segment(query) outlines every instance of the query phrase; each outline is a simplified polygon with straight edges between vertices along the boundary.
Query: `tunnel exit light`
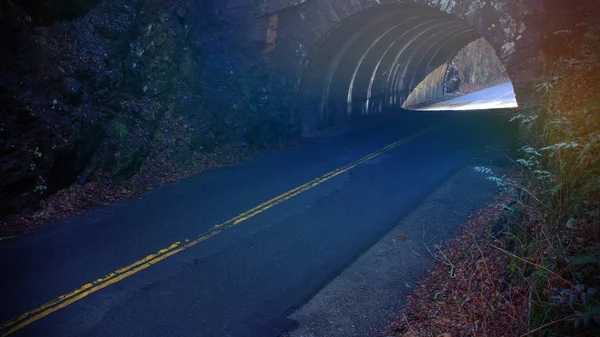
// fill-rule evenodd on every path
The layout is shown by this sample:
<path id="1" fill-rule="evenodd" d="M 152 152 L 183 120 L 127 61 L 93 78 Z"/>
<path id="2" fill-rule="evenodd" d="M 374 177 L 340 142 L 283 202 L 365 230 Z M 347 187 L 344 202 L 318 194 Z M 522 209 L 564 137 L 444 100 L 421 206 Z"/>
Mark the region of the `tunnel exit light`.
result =
<path id="1" fill-rule="evenodd" d="M 412 108 L 408 106 L 408 109 L 421 111 L 460 110 L 473 110 L 490 109 L 513 108 L 518 107 L 512 84 L 509 82 L 501 84 L 469 94 L 438 102 Z"/>

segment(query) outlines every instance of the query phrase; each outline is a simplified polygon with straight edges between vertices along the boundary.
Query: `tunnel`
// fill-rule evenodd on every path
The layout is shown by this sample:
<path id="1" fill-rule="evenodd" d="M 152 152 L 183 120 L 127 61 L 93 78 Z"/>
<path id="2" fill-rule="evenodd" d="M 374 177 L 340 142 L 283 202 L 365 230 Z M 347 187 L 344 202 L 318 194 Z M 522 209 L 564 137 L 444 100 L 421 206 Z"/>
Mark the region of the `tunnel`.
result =
<path id="1" fill-rule="evenodd" d="M 369 115 L 400 108 L 419 83 L 427 77 L 430 85 L 423 99 L 440 97 L 444 94 L 443 84 L 447 66 L 457 52 L 481 35 L 463 20 L 447 13 L 417 4 L 390 4 L 365 10 L 347 19 L 325 36 L 319 44 L 308 56 L 309 64 L 302 80 L 300 104 L 304 106 L 303 127 L 304 131 L 319 129 L 338 123 L 350 117 Z"/>
<path id="2" fill-rule="evenodd" d="M 5 15 L 0 28 L 8 46 L 0 54 L 6 75 L 0 82 L 5 104 L 11 113 L 1 115 L 0 122 L 18 129 L 3 139 L 4 151 L 12 155 L 2 170 L 7 193 L 0 197 L 11 209 L 27 204 L 76 182 L 83 182 L 101 171 L 128 180 L 140 171 L 149 158 L 165 155 L 164 163 L 196 164 L 196 157 L 219 146 L 267 146 L 294 141 L 304 135 L 356 118 L 386 113 L 400 113 L 409 105 L 442 96 L 445 92 L 444 80 L 450 60 L 466 45 L 479 38 L 485 39 L 505 66 L 520 106 L 535 101 L 535 80 L 543 68 L 535 25 L 526 28 L 521 4 L 476 0 L 208 0 L 138 1 L 47 0 L 10 2 L 0 6 Z"/>
<path id="3" fill-rule="evenodd" d="M 35 336 L 329 336 L 416 335 L 414 322 L 431 329 L 418 335 L 524 335 L 551 332 L 557 322 L 577 330 L 571 318 L 591 318 L 592 310 L 583 299 L 594 300 L 598 258 L 579 255 L 597 251 L 593 238 L 600 213 L 600 67 L 597 63 L 600 39 L 598 10 L 586 10 L 590 0 L 539 0 L 14 0 L 0 2 L 0 134 L 0 271 L 0 336 Z M 519 109 L 448 109 L 455 101 L 499 87 L 508 88 Z M 474 80 L 475 69 L 501 69 L 500 73 L 463 90 L 454 78 Z M 585 11 L 584 21 L 572 13 Z M 457 311 L 457 298 L 465 298 Z M 429 109 L 442 102 L 445 108 Z"/>

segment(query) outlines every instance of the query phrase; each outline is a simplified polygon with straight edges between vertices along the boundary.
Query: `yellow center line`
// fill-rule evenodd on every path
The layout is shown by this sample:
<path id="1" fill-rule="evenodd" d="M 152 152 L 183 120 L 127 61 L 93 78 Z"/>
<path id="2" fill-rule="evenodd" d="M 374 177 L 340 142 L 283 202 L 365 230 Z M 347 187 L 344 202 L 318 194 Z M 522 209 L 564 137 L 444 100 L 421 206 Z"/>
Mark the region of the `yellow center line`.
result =
<path id="1" fill-rule="evenodd" d="M 127 266 L 110 273 L 75 290 L 59 297 L 25 313 L 16 318 L 0 325 L 0 333 L 4 336 L 11 334 L 36 321 L 77 301 L 91 294 L 118 282 L 167 258 L 213 237 L 271 208 L 276 205 L 292 198 L 364 163 L 400 145 L 408 142 L 428 132 L 431 128 L 422 131 L 388 145 L 377 151 L 343 167 L 339 168 L 277 196 L 222 223 L 216 225 L 193 240 L 188 240 L 177 242 Z"/>

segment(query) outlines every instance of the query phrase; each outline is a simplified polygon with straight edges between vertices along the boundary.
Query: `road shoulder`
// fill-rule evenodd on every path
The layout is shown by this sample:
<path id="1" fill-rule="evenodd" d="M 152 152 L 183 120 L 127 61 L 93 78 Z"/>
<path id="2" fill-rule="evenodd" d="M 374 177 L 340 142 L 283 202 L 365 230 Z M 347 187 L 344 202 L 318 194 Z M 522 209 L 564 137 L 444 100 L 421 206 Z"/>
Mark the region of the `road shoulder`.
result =
<path id="1" fill-rule="evenodd" d="M 473 171 L 472 167 L 466 167 L 455 174 L 443 183 L 410 214 L 399 222 L 391 231 L 372 246 L 367 251 L 299 309 L 292 313 L 289 318 L 297 322 L 297 328 L 289 333 L 289 337 L 346 336 L 378 336 L 394 317 L 394 313 L 402 309 L 405 297 L 413 291 L 424 274 L 434 263 L 433 254 L 435 247 L 456 234 L 459 225 L 466 222 L 472 214 L 493 200 L 492 195 L 496 189 L 494 185 Z"/>

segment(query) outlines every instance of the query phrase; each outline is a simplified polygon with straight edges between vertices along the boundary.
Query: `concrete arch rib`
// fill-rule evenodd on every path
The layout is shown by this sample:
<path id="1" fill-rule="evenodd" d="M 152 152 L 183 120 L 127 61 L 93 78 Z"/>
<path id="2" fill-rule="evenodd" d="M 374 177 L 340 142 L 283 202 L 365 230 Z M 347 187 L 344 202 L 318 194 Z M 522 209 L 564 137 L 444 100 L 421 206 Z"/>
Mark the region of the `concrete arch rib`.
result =
<path id="1" fill-rule="evenodd" d="M 462 40 L 455 43 L 449 41 L 446 45 L 451 48 L 447 48 L 442 52 L 440 49 L 430 60 L 424 69 L 430 69 L 435 68 L 431 72 L 427 71 L 423 79 L 417 84 L 416 84 L 407 98 L 403 103 L 401 107 L 406 108 L 434 98 L 443 96 L 445 93 L 444 83 L 446 75 L 446 71 L 449 64 L 460 49 L 462 49 L 466 39 L 470 40 L 470 33 L 465 33 L 466 37 Z M 420 87 L 423 82 L 424 86 Z M 441 67 L 436 65 L 444 65 Z M 428 81 L 425 83 L 422 81 Z"/>
<path id="2" fill-rule="evenodd" d="M 396 103 L 396 98 L 398 98 L 394 95 L 389 95 L 389 105 L 390 107 L 394 104 Z M 389 71 L 389 73 L 395 73 L 398 69 L 400 66 L 400 64 L 394 64 Z M 384 87 L 383 89 L 385 94 L 387 94 L 387 87 Z"/>
<path id="3" fill-rule="evenodd" d="M 342 59 L 354 44 L 359 39 L 369 30 L 380 24 L 384 21 L 392 17 L 397 14 L 389 14 L 363 27 L 344 43 L 341 49 L 338 51 L 329 65 L 326 76 L 321 97 L 321 103 L 319 107 L 319 111 L 320 115 L 324 115 L 329 99 L 330 92 L 332 81 Z M 414 12 L 414 10 L 407 12 Z"/>
<path id="4" fill-rule="evenodd" d="M 371 98 L 372 92 L 373 83 L 377 73 L 384 59 L 388 54 L 391 49 L 403 38 L 409 33 L 423 26 L 431 23 L 436 20 L 429 20 L 422 23 L 406 31 L 402 34 L 391 44 L 387 48 L 379 59 L 375 67 L 369 80 L 369 83 L 367 91 L 366 106 L 366 110 L 369 111 L 369 103 Z"/>
<path id="5" fill-rule="evenodd" d="M 391 32 L 397 29 L 402 26 L 408 21 L 412 21 L 423 18 L 419 15 L 418 17 L 414 17 L 395 25 L 388 29 L 375 39 L 371 43 L 366 49 L 361 56 L 358 61 L 353 72 L 350 82 L 348 86 L 347 101 L 347 113 L 348 115 L 352 114 L 352 99 L 354 84 L 358 71 L 366 57 L 373 48 L 376 45 L 387 35 Z"/>
<path id="6" fill-rule="evenodd" d="M 401 65 L 398 63 L 403 54 L 407 50 L 416 42 L 420 41 L 420 38 L 427 33 L 443 26 L 449 25 L 455 23 L 446 21 L 441 23 L 436 24 L 429 27 L 415 35 L 411 40 L 404 44 L 402 48 L 398 52 L 390 64 L 391 67 L 395 67 L 395 70 L 389 72 L 387 78 L 385 87 L 388 94 L 393 95 L 396 93 L 390 89 L 390 85 L 392 78 L 395 79 L 395 75 L 398 71 Z M 397 103 L 396 96 L 393 99 L 393 104 Z"/>
<path id="7" fill-rule="evenodd" d="M 398 82 L 396 84 L 396 90 L 401 92 L 405 95 L 403 99 L 404 101 L 416 86 L 421 79 L 425 77 L 426 73 L 425 69 L 421 67 L 422 60 L 428 58 L 426 57 L 430 54 L 431 46 L 437 45 L 441 43 L 440 41 L 446 41 L 449 36 L 455 35 L 459 35 L 463 32 L 469 31 L 469 29 L 464 29 L 462 30 L 453 30 L 436 38 L 435 42 L 428 46 L 426 50 L 422 52 L 418 52 L 421 56 L 415 66 L 412 66 L 412 64 L 415 59 L 411 58 L 406 65 L 402 73 L 398 78 Z M 405 85 L 404 81 L 410 68 L 411 80 Z M 417 74 L 420 76 L 422 76 L 416 84 L 412 82 Z M 402 105 L 403 101 L 399 104 Z"/>
<path id="8" fill-rule="evenodd" d="M 312 112 L 303 114 L 303 130 L 316 129 L 335 123 L 338 118 L 340 122 L 346 117 L 346 113 L 340 114 L 346 108 L 341 106 L 344 101 L 341 97 L 343 91 L 344 99 L 347 93 L 343 88 L 349 83 L 350 69 L 354 67 L 359 52 L 365 49 L 373 36 L 379 36 L 382 32 L 398 22 L 402 22 L 423 13 L 422 9 L 414 7 L 396 7 L 392 8 L 379 8 L 346 20 L 324 37 L 318 48 L 312 51 L 310 60 L 301 81 L 301 92 L 306 106 L 314 106 Z"/>
<path id="9" fill-rule="evenodd" d="M 416 57 L 423 57 L 425 50 L 429 49 L 431 45 L 443 40 L 445 38 L 451 34 L 453 34 L 458 30 L 462 29 L 466 26 L 461 22 L 451 22 L 445 25 L 444 29 L 437 31 L 428 37 L 419 40 L 417 45 L 411 52 L 406 60 L 403 64 L 402 71 L 397 71 L 392 80 L 391 85 L 392 85 L 391 90 L 401 98 L 399 104 L 400 106 L 403 100 L 408 96 L 408 92 L 413 88 L 406 88 L 404 85 L 405 76 L 409 69 L 413 70 L 412 65 Z"/>
<path id="10" fill-rule="evenodd" d="M 454 34 L 456 30 L 465 26 L 460 23 L 456 22 L 450 22 L 426 38 L 420 39 L 410 51 L 398 71 L 393 75 L 391 83 L 391 91 L 397 94 L 397 96 L 402 97 L 398 102 L 400 106 L 408 94 L 411 88 L 407 88 L 403 85 L 406 74 L 410 70 L 415 72 L 419 70 L 412 66 L 415 58 L 419 58 L 419 60 L 423 57 L 428 49 L 449 35 Z"/>
<path id="11" fill-rule="evenodd" d="M 465 46 L 471 41 L 477 38 L 477 34 L 470 27 L 456 32 L 451 32 L 440 39 L 441 43 L 432 44 L 423 54 L 423 56 L 415 66 L 416 71 L 412 72 L 412 75 L 408 85 L 409 90 L 412 90 L 418 83 L 414 83 L 418 75 L 425 75 L 430 72 L 431 65 L 436 56 L 445 48 L 449 45 L 453 45 L 459 43 L 463 46 Z M 427 59 L 427 55 L 431 55 L 426 65 L 422 68 L 423 61 Z M 434 52 L 430 53 L 434 46 L 437 46 Z M 451 35 L 455 35 L 450 38 L 446 38 Z M 467 38 L 472 35 L 472 39 Z M 422 74 L 418 72 L 422 70 Z"/>

